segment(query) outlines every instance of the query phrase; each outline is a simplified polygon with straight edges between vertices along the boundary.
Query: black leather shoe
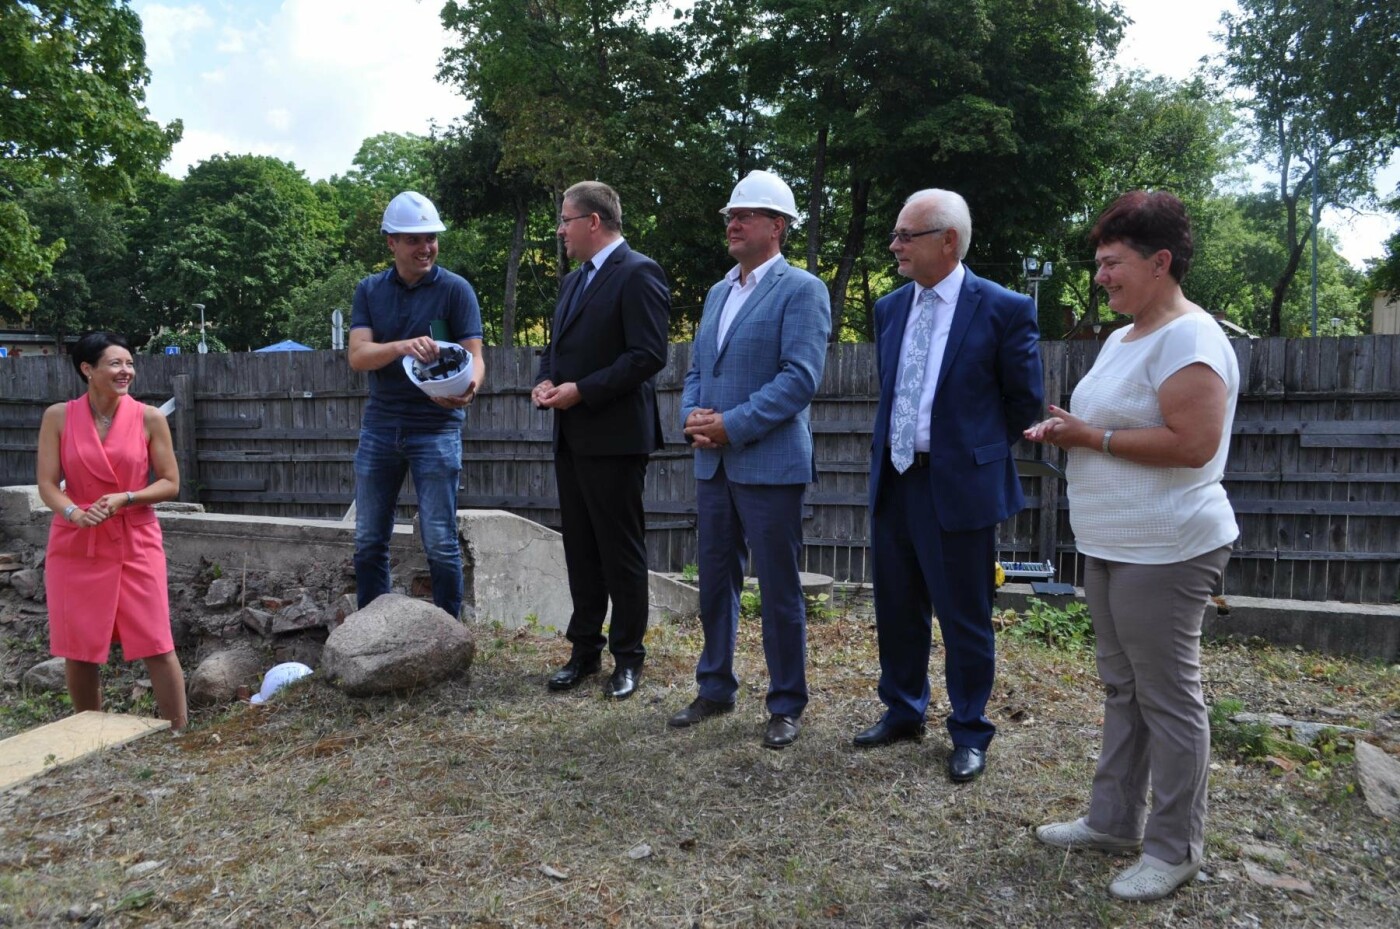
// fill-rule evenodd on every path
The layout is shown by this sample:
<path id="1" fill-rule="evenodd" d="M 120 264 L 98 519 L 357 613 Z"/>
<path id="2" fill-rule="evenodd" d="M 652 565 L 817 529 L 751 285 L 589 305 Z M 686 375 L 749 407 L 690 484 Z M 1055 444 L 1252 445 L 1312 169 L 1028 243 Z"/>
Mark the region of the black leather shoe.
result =
<path id="1" fill-rule="evenodd" d="M 586 678 L 599 672 L 601 664 L 598 655 L 588 659 L 573 657 L 549 678 L 547 684 L 549 691 L 566 691 L 574 689 Z"/>
<path id="2" fill-rule="evenodd" d="M 726 714 L 732 711 L 735 706 L 733 702 L 723 702 L 711 700 L 703 697 L 697 697 L 691 704 L 668 719 L 668 726 L 675 728 L 683 728 L 691 726 L 711 717 Z"/>
<path id="3" fill-rule="evenodd" d="M 640 682 L 642 674 L 640 667 L 616 669 L 610 677 L 605 693 L 606 698 L 621 700 L 631 697 L 636 691 Z"/>
<path id="4" fill-rule="evenodd" d="M 924 722 L 891 722 L 882 718 L 879 722 L 857 734 L 852 741 L 858 747 L 877 747 L 892 744 L 899 741 L 919 739 L 925 734 L 926 727 Z"/>
<path id="5" fill-rule="evenodd" d="M 767 724 L 763 738 L 763 745 L 768 748 L 781 750 L 794 742 L 800 732 L 800 722 L 797 717 L 779 714 L 773 714 Z"/>
<path id="6" fill-rule="evenodd" d="M 954 783 L 965 783 L 974 780 L 985 770 L 986 762 L 986 751 L 963 746 L 956 746 L 953 751 L 948 762 L 948 770 L 950 778 Z"/>

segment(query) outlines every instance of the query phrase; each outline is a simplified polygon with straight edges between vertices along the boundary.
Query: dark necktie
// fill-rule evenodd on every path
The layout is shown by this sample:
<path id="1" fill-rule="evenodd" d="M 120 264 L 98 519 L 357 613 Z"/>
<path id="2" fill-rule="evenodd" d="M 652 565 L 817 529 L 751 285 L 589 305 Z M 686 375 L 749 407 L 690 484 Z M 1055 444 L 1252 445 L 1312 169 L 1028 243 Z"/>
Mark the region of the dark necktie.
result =
<path id="1" fill-rule="evenodd" d="M 571 301 L 561 325 L 561 328 L 569 323 L 577 312 L 583 296 L 589 281 L 589 276 L 593 271 L 595 267 L 591 260 L 587 260 L 582 267 L 579 281 L 572 294 Z"/>

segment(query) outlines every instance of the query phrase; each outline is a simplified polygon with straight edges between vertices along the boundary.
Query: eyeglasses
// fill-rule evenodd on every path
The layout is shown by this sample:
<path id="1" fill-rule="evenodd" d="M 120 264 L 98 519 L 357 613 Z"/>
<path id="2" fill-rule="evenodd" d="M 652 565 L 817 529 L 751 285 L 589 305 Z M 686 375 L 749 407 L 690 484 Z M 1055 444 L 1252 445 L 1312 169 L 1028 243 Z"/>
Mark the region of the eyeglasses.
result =
<path id="1" fill-rule="evenodd" d="M 750 210 L 737 210 L 726 212 L 721 214 L 721 218 L 726 226 L 731 222 L 737 222 L 742 225 L 746 225 L 756 217 L 775 218 L 775 214 L 766 211 Z"/>
<path id="2" fill-rule="evenodd" d="M 560 215 L 557 219 L 557 224 L 560 226 L 579 219 L 585 219 L 594 214 L 590 213 L 588 214 L 580 214 L 573 216 L 568 216 Z"/>
<path id="3" fill-rule="evenodd" d="M 889 234 L 891 243 L 898 241 L 902 244 L 907 244 L 916 238 L 933 234 L 947 231 L 947 227 L 939 227 L 920 232 L 912 233 L 904 231 L 893 231 Z"/>

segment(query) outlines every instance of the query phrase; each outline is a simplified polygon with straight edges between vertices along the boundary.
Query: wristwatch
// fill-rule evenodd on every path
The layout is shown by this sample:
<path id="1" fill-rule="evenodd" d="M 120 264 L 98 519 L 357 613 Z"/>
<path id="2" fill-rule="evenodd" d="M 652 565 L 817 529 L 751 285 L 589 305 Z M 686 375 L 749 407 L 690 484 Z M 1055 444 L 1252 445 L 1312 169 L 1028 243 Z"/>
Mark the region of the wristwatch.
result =
<path id="1" fill-rule="evenodd" d="M 66 520 L 71 522 L 71 515 L 74 510 L 78 508 L 76 503 L 71 503 L 64 508 L 62 512 L 65 519 Z"/>

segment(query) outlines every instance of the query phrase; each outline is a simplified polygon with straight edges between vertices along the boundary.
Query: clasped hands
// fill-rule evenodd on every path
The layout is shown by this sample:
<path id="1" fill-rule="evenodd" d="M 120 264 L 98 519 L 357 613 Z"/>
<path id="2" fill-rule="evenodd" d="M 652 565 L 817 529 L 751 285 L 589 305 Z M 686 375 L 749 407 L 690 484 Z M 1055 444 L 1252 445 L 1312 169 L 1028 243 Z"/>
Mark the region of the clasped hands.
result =
<path id="1" fill-rule="evenodd" d="M 127 495 L 124 491 L 105 495 L 101 497 L 86 509 L 80 506 L 74 510 L 70 521 L 79 527 L 90 528 L 99 525 L 115 514 L 118 510 L 127 505 Z"/>
<path id="2" fill-rule="evenodd" d="M 723 419 L 723 414 L 708 408 L 696 408 L 688 416 L 684 425 L 684 433 L 695 448 L 715 448 L 728 445 L 729 441 Z"/>
<path id="3" fill-rule="evenodd" d="M 559 410 L 566 410 L 578 404 L 583 399 L 575 382 L 567 382 L 557 386 L 550 380 L 546 379 L 536 384 L 532 390 L 531 398 L 536 408 L 545 408 Z"/>

